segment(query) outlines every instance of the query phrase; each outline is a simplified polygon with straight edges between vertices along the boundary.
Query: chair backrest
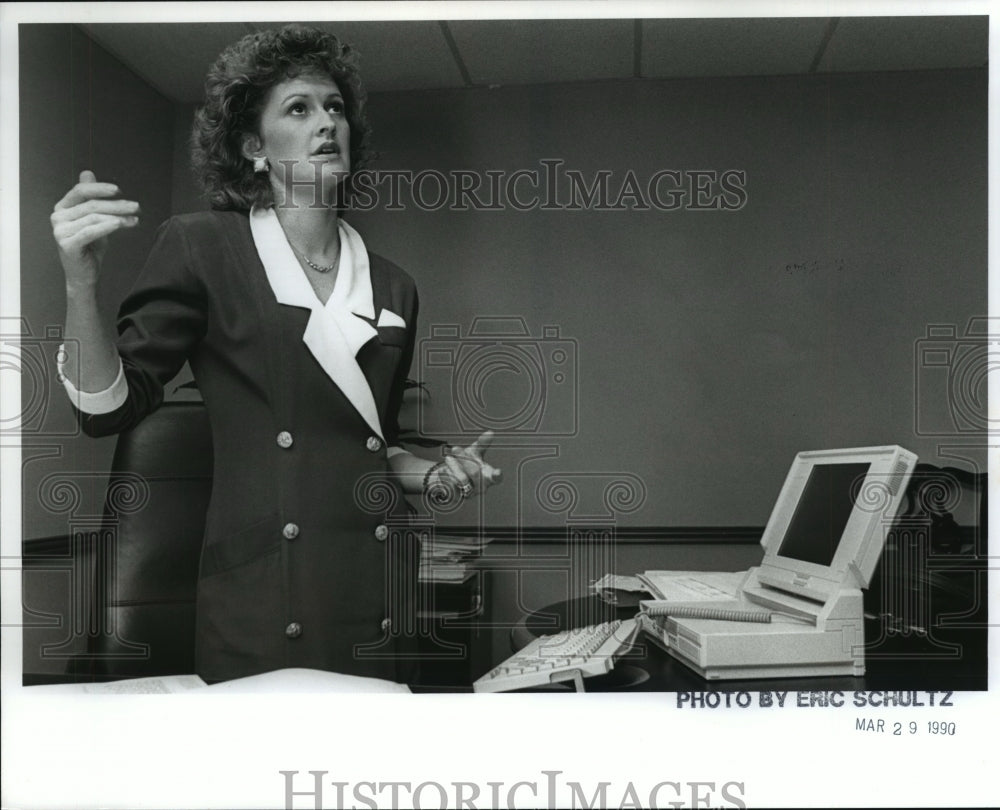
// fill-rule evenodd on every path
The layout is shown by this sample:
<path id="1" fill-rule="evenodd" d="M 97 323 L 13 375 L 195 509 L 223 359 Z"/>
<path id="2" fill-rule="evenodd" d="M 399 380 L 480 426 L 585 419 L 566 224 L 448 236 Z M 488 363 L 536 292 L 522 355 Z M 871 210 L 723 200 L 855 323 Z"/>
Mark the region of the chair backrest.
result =
<path id="1" fill-rule="evenodd" d="M 977 596 L 977 576 L 972 565 L 955 566 L 949 558 L 986 559 L 988 501 L 986 473 L 975 473 L 953 467 L 942 467 L 921 463 L 916 466 L 907 490 L 905 508 L 901 509 L 865 596 L 866 611 L 906 633 L 918 627 L 927 634 L 943 614 L 961 612 L 968 618 L 977 615 L 976 621 L 985 621 L 985 602 Z M 958 525 L 952 513 L 960 509 L 965 525 Z"/>
<path id="2" fill-rule="evenodd" d="M 213 455 L 209 419 L 201 402 L 166 403 L 130 431 L 119 436 L 110 475 L 102 536 L 94 569 L 98 580 L 94 590 L 100 606 L 101 631 L 92 637 L 91 653 L 96 660 L 96 674 L 107 678 L 194 673 L 195 594 L 207 506 L 211 491 Z"/>

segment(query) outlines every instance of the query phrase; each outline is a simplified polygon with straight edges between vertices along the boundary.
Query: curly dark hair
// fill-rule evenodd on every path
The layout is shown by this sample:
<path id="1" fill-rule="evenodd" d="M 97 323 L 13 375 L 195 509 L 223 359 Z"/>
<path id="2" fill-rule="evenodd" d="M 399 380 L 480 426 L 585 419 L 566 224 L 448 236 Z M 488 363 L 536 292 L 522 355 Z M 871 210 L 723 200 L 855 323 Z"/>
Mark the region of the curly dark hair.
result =
<path id="1" fill-rule="evenodd" d="M 241 153 L 242 136 L 247 133 L 256 134 L 264 99 L 270 88 L 289 78 L 315 72 L 330 76 L 337 84 L 344 99 L 350 131 L 351 173 L 365 168 L 374 156 L 370 147 L 371 129 L 365 114 L 366 97 L 356 62 L 356 53 L 350 45 L 341 43 L 333 34 L 314 28 L 294 24 L 280 28 L 252 33 L 225 49 L 209 70 L 205 81 L 206 102 L 196 113 L 191 138 L 192 161 L 195 172 L 213 209 L 247 211 L 252 205 L 265 206 L 273 204 L 272 190 L 266 175 L 254 173 L 252 165 Z"/>

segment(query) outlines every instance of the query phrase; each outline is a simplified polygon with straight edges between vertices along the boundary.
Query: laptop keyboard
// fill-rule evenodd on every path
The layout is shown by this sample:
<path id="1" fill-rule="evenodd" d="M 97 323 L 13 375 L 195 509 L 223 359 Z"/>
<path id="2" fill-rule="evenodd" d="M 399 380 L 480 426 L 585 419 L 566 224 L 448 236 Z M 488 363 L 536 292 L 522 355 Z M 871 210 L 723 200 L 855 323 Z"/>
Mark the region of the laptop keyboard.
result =
<path id="1" fill-rule="evenodd" d="M 657 581 L 657 586 L 663 593 L 663 599 L 674 601 L 685 601 L 728 600 L 733 599 L 733 594 L 693 577 L 683 576 Z"/>

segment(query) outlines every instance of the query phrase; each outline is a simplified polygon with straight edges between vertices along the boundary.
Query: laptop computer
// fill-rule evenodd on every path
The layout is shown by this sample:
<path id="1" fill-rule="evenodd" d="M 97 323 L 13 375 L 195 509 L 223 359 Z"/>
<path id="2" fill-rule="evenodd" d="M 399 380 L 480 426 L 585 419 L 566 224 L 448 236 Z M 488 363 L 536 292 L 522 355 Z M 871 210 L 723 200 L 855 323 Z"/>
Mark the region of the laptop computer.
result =
<path id="1" fill-rule="evenodd" d="M 647 619 L 642 626 L 675 657 L 708 679 L 760 678 L 805 675 L 863 675 L 865 670 L 862 589 L 867 588 L 918 458 L 898 445 L 802 452 L 794 460 L 761 539 L 765 554 L 760 565 L 745 572 L 682 572 L 648 571 L 640 577 L 657 599 L 640 602 Z"/>

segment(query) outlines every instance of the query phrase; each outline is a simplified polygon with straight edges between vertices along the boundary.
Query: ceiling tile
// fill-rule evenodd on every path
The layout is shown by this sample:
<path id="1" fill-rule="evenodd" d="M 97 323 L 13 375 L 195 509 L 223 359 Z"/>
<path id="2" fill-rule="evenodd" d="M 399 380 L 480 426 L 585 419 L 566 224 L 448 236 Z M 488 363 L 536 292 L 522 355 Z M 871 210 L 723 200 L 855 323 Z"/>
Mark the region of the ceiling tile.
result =
<path id="1" fill-rule="evenodd" d="M 188 23 L 113 23 L 83 25 L 84 30 L 97 42 L 170 100 L 185 103 L 201 102 L 204 97 L 204 81 L 207 70 L 225 47 L 251 31 L 245 23 L 214 23 L 210 24 Z"/>
<path id="2" fill-rule="evenodd" d="M 591 20 L 466 20 L 447 23 L 474 84 L 525 84 L 630 78 L 634 75 L 634 21 L 629 19 Z M 643 19 L 640 74 L 648 78 L 790 74 L 808 72 L 819 53 L 829 21 L 825 18 L 758 18 L 750 19 Z M 988 59 L 988 18 L 981 17 L 840 17 L 819 70 L 861 71 L 981 67 Z M 82 27 L 99 43 L 170 100 L 185 103 L 201 102 L 205 70 L 224 48 L 248 32 L 282 23 L 133 23 L 87 24 Z M 463 87 L 465 82 L 438 21 L 314 22 L 357 47 L 366 85 L 371 92 Z"/>
<path id="3" fill-rule="evenodd" d="M 945 17 L 915 17 L 841 17 L 818 70 L 839 72 L 854 71 L 876 71 L 976 67 L 984 66 L 989 58 L 988 21 L 987 16 Z"/>
<path id="4" fill-rule="evenodd" d="M 614 20 L 509 20 L 453 21 L 448 24 L 474 84 L 528 84 L 632 77 L 634 68 L 634 24 L 632 20 L 618 19 Z"/>
<path id="5" fill-rule="evenodd" d="M 819 48 L 828 22 L 827 18 L 756 18 L 748 19 L 643 19 L 642 58 L 642 76 L 647 77 L 735 76 L 746 75 L 776 75 L 808 72 Z"/>
<path id="6" fill-rule="evenodd" d="M 200 103 L 203 99 L 205 73 L 223 49 L 251 31 L 279 27 L 285 23 L 263 23 L 93 24 L 83 26 L 90 36 L 168 98 L 181 103 Z M 437 22 L 433 21 L 407 22 L 320 22 L 308 24 L 330 31 L 359 51 L 363 79 L 369 92 L 464 86 L 463 78 Z"/>
<path id="7" fill-rule="evenodd" d="M 464 86 L 463 78 L 438 23 L 433 20 L 376 22 L 354 21 L 337 22 L 325 21 L 305 23 L 334 33 L 339 39 L 352 45 L 359 54 L 359 62 L 365 86 L 369 92 L 415 89 L 432 89 Z M 285 23 L 256 23 L 259 28 L 279 28 Z"/>

